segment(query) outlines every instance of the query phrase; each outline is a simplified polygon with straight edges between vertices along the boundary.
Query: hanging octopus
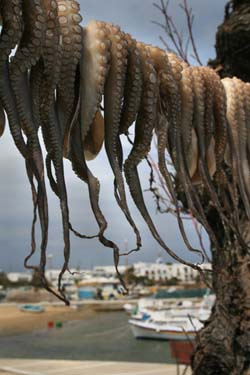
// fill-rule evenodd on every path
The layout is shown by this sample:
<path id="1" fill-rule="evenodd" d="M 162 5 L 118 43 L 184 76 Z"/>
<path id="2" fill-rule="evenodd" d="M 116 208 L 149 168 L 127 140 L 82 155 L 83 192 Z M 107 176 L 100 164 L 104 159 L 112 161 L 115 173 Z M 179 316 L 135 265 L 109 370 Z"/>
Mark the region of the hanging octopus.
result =
<path id="1" fill-rule="evenodd" d="M 24 263 L 38 273 L 44 286 L 62 300 L 68 303 L 61 286 L 63 275 L 69 269 L 70 251 L 70 232 L 81 238 L 98 238 L 104 246 L 113 249 L 115 266 L 119 277 L 125 288 L 119 269 L 120 251 L 118 245 L 104 235 L 109 224 L 100 207 L 101 184 L 98 178 L 93 175 L 89 167 L 89 161 L 95 159 L 104 146 L 114 178 L 113 190 L 116 201 L 135 234 L 136 246 L 132 251 L 138 251 L 142 245 L 140 233 L 129 209 L 125 188 L 126 183 L 136 206 L 153 236 L 163 249 L 176 260 L 201 271 L 200 266 L 180 258 L 167 244 L 159 233 L 148 211 L 141 186 L 138 166 L 149 154 L 154 134 L 157 140 L 158 167 L 175 207 L 179 229 L 188 250 L 200 256 L 202 262 L 206 256 L 201 250 L 193 248 L 189 242 L 181 217 L 181 208 L 174 179 L 178 180 L 186 199 L 188 208 L 206 229 L 214 246 L 220 246 L 208 222 L 200 196 L 200 188 L 207 193 L 209 203 L 217 212 L 227 236 L 234 234 L 243 247 L 249 248 L 240 235 L 238 207 L 241 203 L 250 219 L 250 108 L 250 85 L 235 78 L 220 79 L 214 71 L 207 67 L 192 67 L 173 54 L 153 46 L 141 43 L 115 25 L 94 20 L 85 26 L 81 26 L 80 5 L 74 0 L 1 0 L 0 5 L 2 28 L 0 39 L 0 137 L 4 135 L 6 116 L 14 143 L 24 159 L 33 199 L 33 214 L 31 250 Z M 60 201 L 64 246 L 64 261 L 58 281 L 58 291 L 51 290 L 45 278 L 49 217 L 45 179 L 45 168 L 52 189 Z M 83 235 L 71 226 L 63 158 L 69 159 L 76 176 L 87 184 L 91 207 L 99 229 L 97 235 Z M 40 223 L 42 236 L 39 266 L 29 264 L 36 249 L 35 226 L 38 218 Z M 135 133 L 128 157 L 124 162 L 122 136 L 129 136 L 132 128 Z M 41 127 L 46 153 L 46 165 L 43 160 L 42 149 L 38 132 Z M 171 157 L 172 167 L 168 166 L 166 154 Z"/>

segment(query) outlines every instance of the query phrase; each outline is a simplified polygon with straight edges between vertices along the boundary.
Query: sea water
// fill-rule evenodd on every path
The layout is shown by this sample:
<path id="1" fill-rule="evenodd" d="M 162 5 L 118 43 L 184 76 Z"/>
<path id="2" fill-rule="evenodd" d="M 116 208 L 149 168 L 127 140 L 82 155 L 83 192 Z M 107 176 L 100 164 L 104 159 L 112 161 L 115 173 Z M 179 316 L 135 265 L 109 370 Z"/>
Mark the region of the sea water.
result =
<path id="1" fill-rule="evenodd" d="M 128 323 L 128 316 L 122 312 L 99 312 L 80 321 L 65 322 L 61 328 L 46 329 L 27 334 L 15 336 L 0 336 L 0 358 L 46 359 L 81 360 L 110 361 L 147 362 L 156 363 L 173 363 L 170 357 L 169 348 L 166 341 L 144 340 L 136 340 L 133 336 Z"/>

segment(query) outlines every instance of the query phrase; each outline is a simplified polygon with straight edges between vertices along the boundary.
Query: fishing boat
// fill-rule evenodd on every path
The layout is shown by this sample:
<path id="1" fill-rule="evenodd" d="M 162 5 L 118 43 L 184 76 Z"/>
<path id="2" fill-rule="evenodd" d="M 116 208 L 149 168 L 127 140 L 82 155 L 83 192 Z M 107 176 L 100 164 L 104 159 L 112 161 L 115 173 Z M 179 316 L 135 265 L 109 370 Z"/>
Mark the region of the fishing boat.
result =
<path id="1" fill-rule="evenodd" d="M 133 309 L 131 307 L 131 319 L 136 320 L 145 320 L 145 317 L 149 317 L 158 319 L 161 316 L 162 320 L 170 318 L 186 316 L 192 316 L 202 321 L 206 320 L 210 317 L 212 307 L 215 301 L 215 297 L 212 295 L 207 295 L 200 301 L 195 301 L 183 300 L 183 301 L 167 303 L 166 300 L 146 299 L 140 299 L 137 304 Z"/>
<path id="2" fill-rule="evenodd" d="M 143 321 L 131 319 L 129 321 L 134 337 L 138 339 L 148 339 L 171 340 L 194 340 L 196 336 L 198 331 L 204 326 L 197 318 L 188 316 L 183 316 L 173 317 L 166 319 L 157 319 L 154 315 L 154 318 L 150 317 Z"/>
<path id="3" fill-rule="evenodd" d="M 145 308 L 140 310 L 134 310 L 134 312 L 131 316 L 131 319 L 136 320 L 144 320 L 144 321 L 150 317 L 153 319 L 158 320 L 160 317 L 162 321 L 167 320 L 170 318 L 181 317 L 186 317 L 191 316 L 198 319 L 202 321 L 206 321 L 209 317 L 211 313 L 211 309 L 200 307 L 202 308 L 192 307 L 188 308 L 188 307 L 184 308 L 175 307 L 162 310 L 154 310 Z"/>
<path id="4" fill-rule="evenodd" d="M 25 304 L 27 305 L 23 305 L 19 306 L 19 308 L 21 311 L 35 313 L 40 313 L 45 311 L 44 307 L 40 305 Z"/>

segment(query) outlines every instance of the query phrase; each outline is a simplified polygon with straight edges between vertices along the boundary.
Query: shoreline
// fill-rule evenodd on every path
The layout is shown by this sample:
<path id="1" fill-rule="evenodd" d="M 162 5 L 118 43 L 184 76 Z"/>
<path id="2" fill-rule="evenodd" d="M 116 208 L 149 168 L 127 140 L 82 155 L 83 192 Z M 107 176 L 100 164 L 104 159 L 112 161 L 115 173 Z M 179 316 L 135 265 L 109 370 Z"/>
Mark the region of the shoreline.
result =
<path id="1" fill-rule="evenodd" d="M 46 311 L 39 313 L 34 313 L 21 311 L 19 308 L 20 304 L 7 304 L 3 305 L 0 305 L 0 336 L 18 335 L 32 332 L 37 330 L 48 329 L 48 322 L 64 322 L 84 319 L 91 315 L 96 314 L 96 313 L 92 307 L 87 305 L 80 305 L 76 308 L 69 307 L 62 305 L 42 304 Z"/>

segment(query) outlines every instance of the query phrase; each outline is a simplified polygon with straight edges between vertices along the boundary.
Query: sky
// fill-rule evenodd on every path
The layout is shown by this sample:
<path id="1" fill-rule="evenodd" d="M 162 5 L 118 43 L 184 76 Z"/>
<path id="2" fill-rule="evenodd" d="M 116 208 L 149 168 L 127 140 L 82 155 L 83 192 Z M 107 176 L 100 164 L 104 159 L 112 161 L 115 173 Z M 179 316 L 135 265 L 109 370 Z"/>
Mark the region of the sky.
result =
<path id="1" fill-rule="evenodd" d="M 30 231 L 32 216 L 31 194 L 25 171 L 24 162 L 21 156 L 16 149 L 7 129 L 0 141 L 0 169 L 1 173 L 0 186 L 0 269 L 10 272 L 24 270 L 23 261 L 30 248 Z M 162 22 L 162 17 L 158 10 L 152 5 L 152 0 L 80 0 L 81 10 L 83 17 L 83 27 L 92 19 L 105 21 L 120 25 L 123 30 L 133 35 L 137 40 L 163 47 L 159 37 L 162 33 L 160 28 L 151 21 Z M 127 244 L 129 249 L 134 247 L 135 239 L 132 231 L 123 215 L 118 208 L 113 195 L 113 178 L 105 155 L 103 150 L 96 160 L 89 163 L 89 167 L 101 182 L 101 207 L 109 224 L 106 235 L 118 244 L 123 252 Z M 195 14 L 194 33 L 197 45 L 203 65 L 214 55 L 215 32 L 217 27 L 223 19 L 225 0 L 188 0 Z M 69 162 L 65 160 L 65 172 L 68 191 L 70 214 L 71 222 L 75 228 L 86 234 L 97 234 L 97 226 L 90 208 L 87 187 L 74 176 Z M 71 267 L 91 268 L 96 265 L 113 265 L 112 250 L 105 248 L 96 240 L 81 240 L 71 236 Z M 187 260 L 198 262 L 199 260 L 189 253 L 181 239 L 176 222 L 172 215 L 157 214 L 151 194 L 146 192 L 145 197 L 148 208 L 155 224 L 163 238 L 170 248 Z M 48 254 L 52 255 L 49 266 L 60 267 L 63 261 L 63 245 L 61 220 L 58 200 L 51 192 L 47 181 L 50 221 Z M 171 261 L 170 257 L 164 252 L 152 237 L 130 198 L 127 192 L 130 210 L 142 234 L 143 246 L 141 251 L 130 256 L 128 260 L 129 265 L 139 261 L 152 262 L 160 255 L 166 261 Z M 179 6 L 179 0 L 170 0 L 170 10 L 178 28 L 185 33 L 185 19 Z M 193 246 L 199 246 L 192 222 L 187 220 L 186 227 L 187 233 Z M 139 169 L 143 188 L 147 190 L 149 170 L 143 162 Z M 39 229 L 38 231 L 37 252 L 39 254 Z M 128 145 L 124 143 L 125 152 L 128 152 Z M 209 247 L 208 241 L 205 236 L 205 245 Z M 39 259 L 35 255 L 34 264 Z M 123 258 L 121 265 L 125 262 Z"/>

